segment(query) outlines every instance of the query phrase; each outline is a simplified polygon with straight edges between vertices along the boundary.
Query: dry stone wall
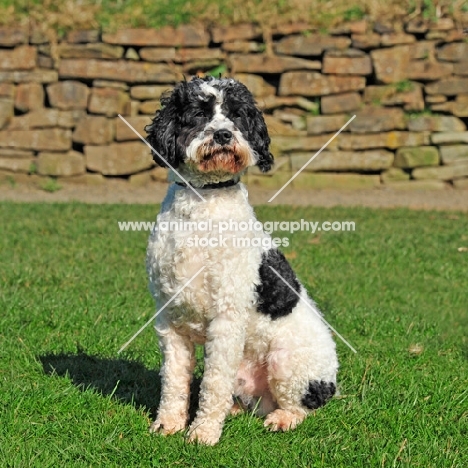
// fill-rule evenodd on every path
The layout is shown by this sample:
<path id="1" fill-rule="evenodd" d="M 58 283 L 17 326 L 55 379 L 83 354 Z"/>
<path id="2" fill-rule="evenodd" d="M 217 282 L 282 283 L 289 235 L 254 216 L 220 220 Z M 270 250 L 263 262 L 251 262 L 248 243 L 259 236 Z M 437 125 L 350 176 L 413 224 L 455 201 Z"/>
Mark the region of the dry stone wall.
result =
<path id="1" fill-rule="evenodd" d="M 235 77 L 250 88 L 264 112 L 271 136 L 276 163 L 271 173 L 264 175 L 253 167 L 243 179 L 249 184 L 278 189 L 350 120 L 352 114 L 357 116 L 291 184 L 296 188 L 370 188 L 386 186 L 404 189 L 468 189 L 468 44 L 466 35 L 448 17 L 433 23 L 417 20 L 391 29 L 365 20 L 344 24 L 325 35 L 312 31 L 307 24 L 291 24 L 265 34 L 258 26 L 252 24 L 206 29 L 199 24 L 175 28 L 122 30 L 111 34 L 97 31 L 72 31 L 60 43 L 50 43 L 42 33 L 16 28 L 0 28 L 0 180 L 37 183 L 43 178 L 52 177 L 68 183 L 101 184 L 114 177 L 128 179 L 131 184 L 141 185 L 166 179 L 166 170 L 154 167 L 148 149 L 117 115 L 122 114 L 134 128 L 144 135 L 144 127 L 158 108 L 160 95 L 185 76 L 212 72 Z"/>

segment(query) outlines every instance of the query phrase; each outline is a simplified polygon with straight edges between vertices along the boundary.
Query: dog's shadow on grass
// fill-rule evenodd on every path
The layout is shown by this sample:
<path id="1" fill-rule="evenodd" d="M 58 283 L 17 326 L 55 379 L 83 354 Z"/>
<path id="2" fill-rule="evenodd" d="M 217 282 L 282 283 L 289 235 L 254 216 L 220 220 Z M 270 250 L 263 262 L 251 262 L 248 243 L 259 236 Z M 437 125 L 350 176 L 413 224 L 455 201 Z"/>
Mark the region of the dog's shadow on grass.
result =
<path id="1" fill-rule="evenodd" d="M 69 377 L 78 388 L 83 391 L 94 390 L 106 397 L 110 395 L 117 400 L 125 404 L 131 404 L 137 408 L 142 408 L 149 412 L 152 418 L 156 417 L 161 388 L 161 381 L 158 369 L 154 370 L 148 369 L 139 362 L 122 359 L 108 359 L 83 353 L 77 354 L 54 354 L 39 356 L 44 372 L 51 376 Z M 197 408 L 200 379 L 194 378 L 191 388 L 190 417 L 192 419 Z"/>

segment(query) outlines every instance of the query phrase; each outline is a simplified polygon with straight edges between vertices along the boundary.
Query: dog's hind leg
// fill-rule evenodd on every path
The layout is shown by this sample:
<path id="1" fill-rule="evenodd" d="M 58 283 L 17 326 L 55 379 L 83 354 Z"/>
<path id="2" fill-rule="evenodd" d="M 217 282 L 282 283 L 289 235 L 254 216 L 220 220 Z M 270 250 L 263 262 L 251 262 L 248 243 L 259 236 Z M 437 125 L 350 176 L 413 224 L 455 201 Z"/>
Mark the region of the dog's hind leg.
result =
<path id="1" fill-rule="evenodd" d="M 283 330 L 283 335 L 273 341 L 268 358 L 268 371 L 269 387 L 278 407 L 266 417 L 264 425 L 274 431 L 294 429 L 313 410 L 325 404 L 334 394 L 336 390 L 336 374 L 338 367 L 334 343 L 328 330 L 318 320 L 313 324 L 303 321 L 303 329 L 294 333 L 289 333 L 293 330 Z"/>
<path id="2" fill-rule="evenodd" d="M 164 434 L 171 434 L 186 428 L 188 419 L 188 413 L 190 390 L 190 385 L 195 362 L 194 346 L 188 337 L 178 334 L 174 328 L 169 325 L 163 324 L 157 324 L 156 329 L 159 337 L 160 347 L 163 354 L 163 365 L 161 369 L 162 386 L 160 403 L 157 417 L 150 428 L 150 432 L 160 432 Z"/>

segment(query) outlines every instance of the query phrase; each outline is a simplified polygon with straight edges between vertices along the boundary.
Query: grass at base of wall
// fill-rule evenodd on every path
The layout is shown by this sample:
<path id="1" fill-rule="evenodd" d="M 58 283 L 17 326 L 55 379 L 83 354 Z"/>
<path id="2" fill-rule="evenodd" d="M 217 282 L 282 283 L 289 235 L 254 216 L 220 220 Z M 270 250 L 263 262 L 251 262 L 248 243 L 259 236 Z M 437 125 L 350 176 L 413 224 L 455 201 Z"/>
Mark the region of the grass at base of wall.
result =
<path id="1" fill-rule="evenodd" d="M 0 383 L 0 466 L 56 467 L 107 466 L 144 467 L 170 466 L 195 467 L 363 467 L 468 467 L 468 316 L 467 252 L 459 247 L 468 247 L 468 222 L 465 214 L 353 208 L 256 207 L 260 221 L 355 221 L 355 232 L 277 232 L 272 235 L 289 238 L 290 246 L 284 250 L 296 272 L 329 321 L 359 352 L 355 355 L 336 337 L 340 363 L 339 382 L 340 394 L 291 433 L 269 433 L 263 428 L 262 420 L 250 414 L 228 418 L 221 441 L 215 448 L 186 444 L 182 434 L 166 437 L 150 435 L 147 428 L 156 411 L 159 391 L 158 371 L 161 361 L 153 330 L 149 326 L 121 356 L 116 352 L 155 312 L 147 286 L 144 262 L 148 232 L 121 232 L 117 221 L 154 221 L 157 206 L 1 203 L 0 208 Z"/>
<path id="2" fill-rule="evenodd" d="M 0 0 L 0 23 L 7 25 L 31 22 L 35 27 L 54 30 L 61 34 L 70 29 L 86 29 L 99 27 L 112 31 L 123 28 L 134 27 L 158 27 L 201 21 L 210 25 L 233 24 L 243 22 L 255 22 L 260 24 L 273 26 L 294 21 L 306 21 L 319 28 L 326 28 L 345 21 L 354 21 L 366 17 L 383 22 L 392 22 L 405 17 L 410 14 L 434 21 L 442 14 L 448 14 L 458 18 L 468 10 L 468 2 L 464 0 L 455 1 L 449 0 L 422 0 L 411 2 L 404 0 L 398 0 L 391 2 L 381 2 L 377 0 L 355 0 L 351 6 L 346 0 L 202 0 L 130 0 L 126 1 L 102 0 L 98 2 L 90 0 Z"/>

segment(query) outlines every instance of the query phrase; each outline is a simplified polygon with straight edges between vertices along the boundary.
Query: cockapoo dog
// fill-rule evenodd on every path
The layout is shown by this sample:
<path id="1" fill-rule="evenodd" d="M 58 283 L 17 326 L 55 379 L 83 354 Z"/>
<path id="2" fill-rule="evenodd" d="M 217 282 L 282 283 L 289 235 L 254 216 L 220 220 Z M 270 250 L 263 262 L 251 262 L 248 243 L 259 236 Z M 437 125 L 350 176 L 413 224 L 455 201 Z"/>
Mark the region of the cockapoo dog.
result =
<path id="1" fill-rule="evenodd" d="M 269 151 L 270 140 L 264 120 L 251 94 L 244 85 L 232 79 L 197 78 L 176 85 L 172 93 L 161 98 L 162 106 L 146 129 L 156 163 L 173 168 L 171 184 L 149 241 L 147 259 L 150 288 L 159 309 L 172 300 L 157 317 L 155 326 L 163 355 L 161 400 L 157 417 L 150 431 L 171 434 L 187 428 L 190 384 L 195 363 L 194 345 L 202 344 L 205 350 L 204 375 L 201 384 L 198 411 L 188 430 L 188 440 L 210 445 L 218 443 L 226 416 L 238 407 L 233 401 L 255 408 L 259 415 L 266 416 L 264 425 L 274 431 L 294 429 L 313 410 L 325 404 L 335 393 L 338 364 L 334 342 L 328 328 L 310 308 L 312 302 L 282 253 L 267 242 L 272 240 L 263 230 L 253 229 L 241 232 L 229 228 L 220 242 L 221 223 L 257 222 L 248 200 L 246 188 L 238 179 L 249 166 L 258 166 L 264 173 L 272 167 L 273 157 Z M 193 230 L 161 229 L 172 221 L 175 225 L 182 221 L 192 222 Z M 239 235 L 250 241 L 240 248 L 233 243 Z M 212 224 L 211 231 L 199 226 L 210 219 Z M 202 271 L 187 285 L 188 281 L 203 267 Z"/>

